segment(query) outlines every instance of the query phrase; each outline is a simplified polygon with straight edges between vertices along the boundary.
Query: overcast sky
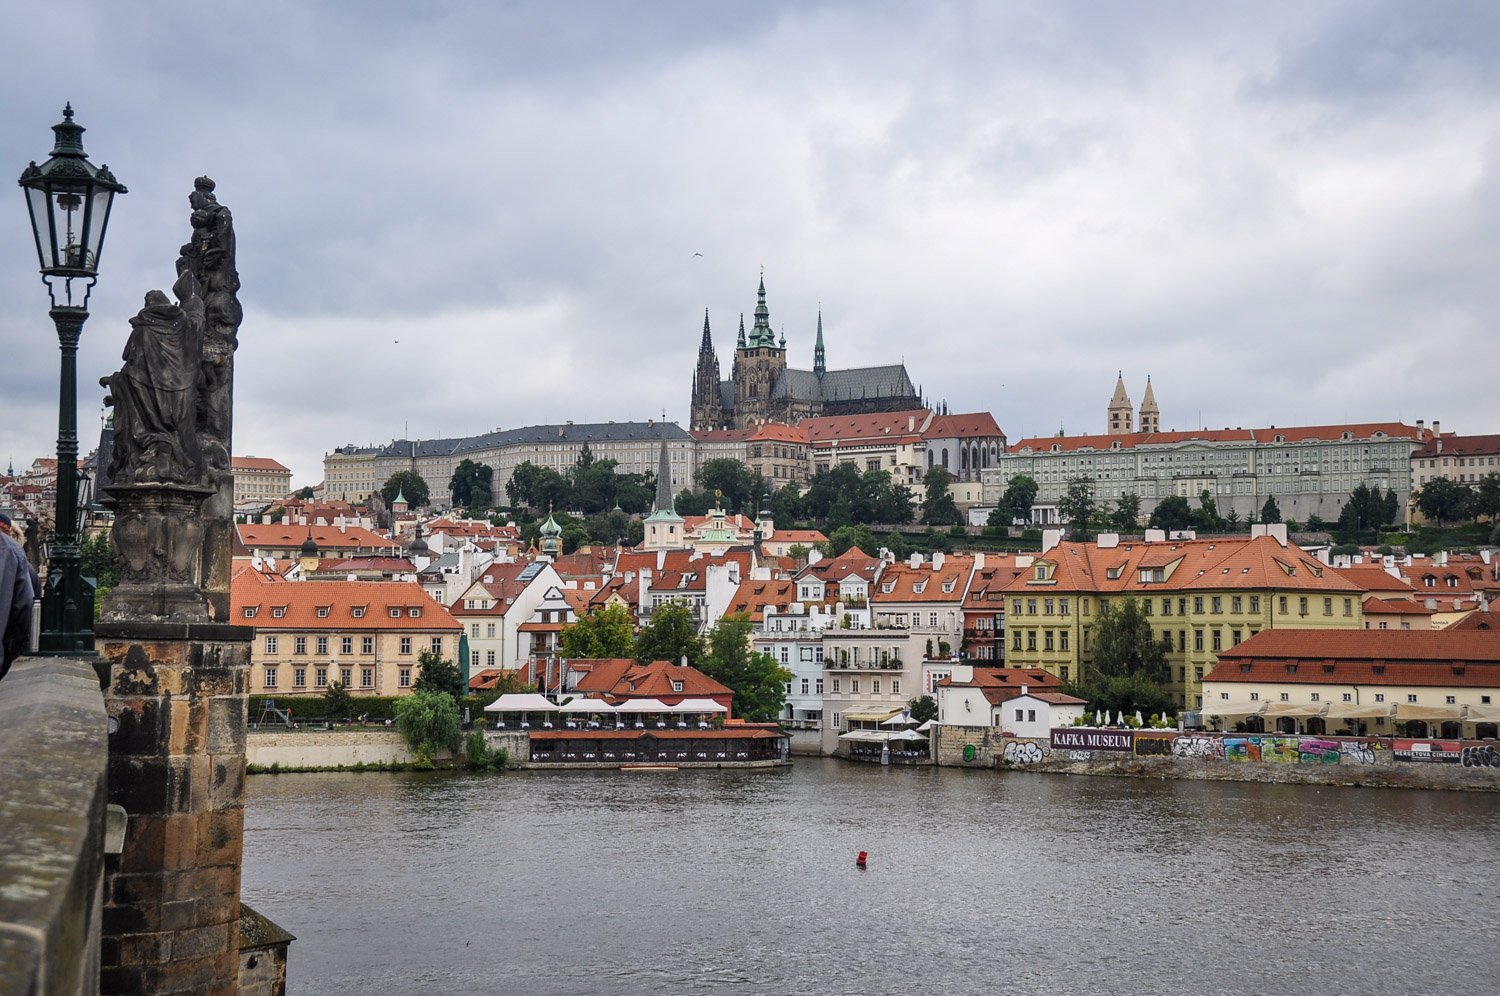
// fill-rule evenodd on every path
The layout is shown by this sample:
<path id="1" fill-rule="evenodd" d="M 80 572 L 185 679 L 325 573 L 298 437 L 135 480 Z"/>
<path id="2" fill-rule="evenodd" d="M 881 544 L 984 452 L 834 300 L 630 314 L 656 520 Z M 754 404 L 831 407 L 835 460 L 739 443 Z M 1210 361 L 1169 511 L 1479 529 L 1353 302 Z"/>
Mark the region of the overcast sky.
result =
<path id="1" fill-rule="evenodd" d="M 108 164 L 131 192 L 117 200 L 78 365 L 83 451 L 98 438 L 102 376 L 113 370 L 145 290 L 170 287 L 194 176 L 211 174 L 236 219 L 245 316 L 237 362 L 235 453 L 280 458 L 302 486 L 322 479 L 321 456 L 335 446 L 562 421 L 685 418 L 705 307 L 727 377 L 739 313 L 751 313 L 763 264 L 773 327 L 785 332 L 792 364 L 808 369 L 820 302 L 830 368 L 906 361 L 913 379 L 954 410 L 991 410 L 1012 442 L 1034 434 L 1099 432 L 1119 368 L 1137 405 L 1150 373 L 1166 429 L 1432 418 L 1461 433 L 1500 432 L 1495 316 L 1500 313 L 1500 5 L 1476 4 L 656 3 L 50 3 L 2 3 L 0 145 L 12 175 L 47 155 L 64 100 L 73 102 L 91 160 Z M 0 462 L 55 453 L 58 355 L 19 188 L 0 215 Z"/>

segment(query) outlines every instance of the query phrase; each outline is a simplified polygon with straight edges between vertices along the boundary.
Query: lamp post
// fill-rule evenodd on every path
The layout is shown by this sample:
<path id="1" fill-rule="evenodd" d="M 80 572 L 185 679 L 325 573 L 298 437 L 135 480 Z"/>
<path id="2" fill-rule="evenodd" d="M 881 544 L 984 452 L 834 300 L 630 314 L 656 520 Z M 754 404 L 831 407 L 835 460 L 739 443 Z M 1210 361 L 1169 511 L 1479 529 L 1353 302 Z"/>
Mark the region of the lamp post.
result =
<path id="1" fill-rule="evenodd" d="M 56 141 L 50 157 L 39 167 L 33 160 L 18 180 L 24 190 L 43 280 L 47 288 L 61 353 L 55 518 L 49 542 L 48 568 L 44 594 L 40 646 L 43 653 L 92 653 L 92 594 L 84 591 L 79 554 L 76 356 L 113 201 L 116 194 L 127 192 L 105 166 L 93 166 L 84 152 L 80 137 L 85 129 L 74 122 L 71 104 L 64 108 L 64 120 L 53 126 Z"/>

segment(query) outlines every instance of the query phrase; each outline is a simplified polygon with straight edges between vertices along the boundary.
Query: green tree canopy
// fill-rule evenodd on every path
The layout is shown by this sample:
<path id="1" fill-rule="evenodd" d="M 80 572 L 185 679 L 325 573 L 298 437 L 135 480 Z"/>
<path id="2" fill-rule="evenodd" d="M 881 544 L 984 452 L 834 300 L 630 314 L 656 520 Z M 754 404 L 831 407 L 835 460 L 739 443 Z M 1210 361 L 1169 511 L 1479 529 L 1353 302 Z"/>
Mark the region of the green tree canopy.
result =
<path id="1" fill-rule="evenodd" d="M 1262 507 L 1260 519 L 1263 523 L 1270 524 L 1280 523 L 1282 519 L 1281 511 L 1273 495 L 1268 495 Z"/>
<path id="2" fill-rule="evenodd" d="M 803 519 L 803 503 L 801 490 L 796 482 L 789 482 L 772 495 L 770 507 L 776 529 L 793 529 Z"/>
<path id="3" fill-rule="evenodd" d="M 416 756 L 419 764 L 430 765 L 433 754 L 440 750 L 457 751 L 461 742 L 461 718 L 456 700 L 445 692 L 415 689 L 411 694 L 397 700 L 394 708 L 396 728 Z"/>
<path id="4" fill-rule="evenodd" d="M 1355 487 L 1341 509 L 1337 527 L 1340 532 L 1346 534 L 1374 530 L 1393 521 L 1387 518 L 1388 504 L 1378 488 L 1371 488 L 1362 483 Z"/>
<path id="5" fill-rule="evenodd" d="M 1094 630 L 1093 671 L 1102 677 L 1141 675 L 1153 682 L 1162 683 L 1168 680 L 1169 672 L 1164 644 L 1157 641 L 1152 631 L 1149 617 L 1145 615 L 1140 603 L 1132 596 L 1112 601 L 1100 610 Z"/>
<path id="6" fill-rule="evenodd" d="M 562 657 L 577 659 L 621 659 L 635 657 L 635 641 L 633 621 L 628 610 L 621 605 L 611 605 L 595 611 L 562 629 L 560 636 Z"/>
<path id="7" fill-rule="evenodd" d="M 937 718 L 938 710 L 937 703 L 931 695 L 924 694 L 910 700 L 907 705 L 911 720 L 920 724 Z"/>
<path id="8" fill-rule="evenodd" d="M 1097 505 L 1094 493 L 1093 481 L 1088 478 L 1077 478 L 1070 481 L 1066 494 L 1059 500 L 1058 507 L 1059 515 L 1068 525 L 1070 538 L 1085 540 L 1089 538 L 1090 526 L 1095 516 Z"/>
<path id="9" fill-rule="evenodd" d="M 874 535 L 866 526 L 843 526 L 835 530 L 829 535 L 828 552 L 830 556 L 837 557 L 853 547 L 858 547 L 869 555 L 873 555 L 879 547 Z"/>
<path id="10" fill-rule="evenodd" d="M 1120 496 L 1116 501 L 1116 507 L 1110 514 L 1110 523 L 1115 530 L 1122 532 L 1129 532 L 1134 530 L 1138 527 L 1142 500 L 1138 494 L 1130 493 Z"/>
<path id="11" fill-rule="evenodd" d="M 686 603 L 675 601 L 653 607 L 649 624 L 641 629 L 636 641 L 636 659 L 643 662 L 663 660 L 679 664 L 685 656 L 689 665 L 696 666 L 702 659 L 705 653 L 703 640 L 698 634 L 691 610 Z"/>
<path id="12" fill-rule="evenodd" d="M 425 479 L 413 471 L 399 471 L 392 475 L 381 488 L 381 495 L 388 508 L 393 503 L 398 495 L 403 496 L 411 509 L 425 508 L 429 502 L 429 489 Z"/>
<path id="13" fill-rule="evenodd" d="M 700 490 L 712 500 L 718 493 L 726 511 L 732 514 L 744 512 L 752 516 L 758 511 L 754 506 L 756 477 L 743 462 L 732 458 L 715 458 L 707 461 L 695 472 L 695 480 Z"/>
<path id="14" fill-rule="evenodd" d="M 418 656 L 418 675 L 412 687 L 417 690 L 439 692 L 449 695 L 456 701 L 464 697 L 467 691 L 461 671 L 454 662 L 444 659 L 438 654 L 430 650 L 423 650 Z"/>
<path id="15" fill-rule="evenodd" d="M 962 524 L 962 517 L 951 492 L 952 474 L 945 468 L 939 466 L 929 469 L 924 476 L 925 497 L 922 503 L 922 520 L 926 525 L 953 525 Z"/>
<path id="16" fill-rule="evenodd" d="M 1417 493 L 1416 504 L 1423 515 L 1432 520 L 1439 526 L 1468 519 L 1472 516 L 1471 509 L 1475 493 L 1466 484 L 1444 477 L 1440 477 L 1423 484 Z"/>
<path id="17" fill-rule="evenodd" d="M 1009 526 L 1015 521 L 1021 521 L 1030 524 L 1032 517 L 1032 511 L 1039 488 L 1038 482 L 1031 476 L 1019 474 L 1011 477 L 1006 490 L 1000 501 L 999 509 L 1009 510 L 1010 519 L 1002 523 L 990 524 Z"/>
<path id="18" fill-rule="evenodd" d="M 324 716 L 331 719 L 348 717 L 351 713 L 353 706 L 352 696 L 341 681 L 333 681 L 326 687 L 323 697 Z"/>
<path id="19" fill-rule="evenodd" d="M 1193 512 L 1194 525 L 1202 532 L 1217 532 L 1223 530 L 1223 521 L 1218 512 L 1216 501 L 1210 489 L 1204 488 L 1200 493 L 1199 499 L 1200 507 Z"/>
<path id="20" fill-rule="evenodd" d="M 682 516 L 699 516 L 706 515 L 713 506 L 713 497 L 711 493 L 704 491 L 697 491 L 690 489 L 683 489 L 676 497 L 674 501 L 674 507 L 677 513 Z"/>
<path id="21" fill-rule="evenodd" d="M 1172 495 L 1161 500 L 1153 511 L 1149 519 L 1149 527 L 1156 529 L 1161 529 L 1169 532 L 1192 528 L 1195 522 L 1193 511 L 1185 497 L 1178 495 Z"/>
<path id="22" fill-rule="evenodd" d="M 450 490 L 453 505 L 471 510 L 477 514 L 493 505 L 492 487 L 493 469 L 487 465 L 478 463 L 466 457 L 457 466 L 450 480 Z"/>
<path id="23" fill-rule="evenodd" d="M 787 683 L 793 679 L 791 671 L 783 667 L 768 654 L 753 652 L 750 640 L 752 624 L 749 613 L 732 613 L 724 616 L 709 634 L 709 649 L 698 668 L 734 691 L 733 716 L 752 722 L 771 722 L 779 717 L 785 704 Z"/>
<path id="24" fill-rule="evenodd" d="M 1476 489 L 1475 514 L 1486 516 L 1493 521 L 1500 517 L 1500 473 L 1490 472 L 1480 480 Z M 1388 506 L 1398 506 L 1394 492 L 1388 491 L 1386 499 Z M 1394 522 L 1399 514 L 1399 510 L 1388 521 Z"/>

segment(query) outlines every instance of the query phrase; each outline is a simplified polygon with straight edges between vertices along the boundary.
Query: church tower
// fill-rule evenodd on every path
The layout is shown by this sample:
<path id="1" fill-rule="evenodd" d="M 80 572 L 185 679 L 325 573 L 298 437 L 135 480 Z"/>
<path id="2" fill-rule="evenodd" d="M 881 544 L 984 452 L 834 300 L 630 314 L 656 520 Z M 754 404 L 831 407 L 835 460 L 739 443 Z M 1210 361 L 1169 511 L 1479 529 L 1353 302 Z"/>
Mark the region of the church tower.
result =
<path id="1" fill-rule="evenodd" d="M 725 427 L 719 363 L 712 344 L 708 311 L 705 310 L 701 344 L 693 380 L 690 424 L 693 431 L 720 429 Z"/>
<path id="2" fill-rule="evenodd" d="M 1117 384 L 1107 410 L 1107 434 L 1112 435 L 1128 434 L 1134 431 L 1133 407 L 1125 388 L 1122 371 L 1117 375 Z"/>
<path id="3" fill-rule="evenodd" d="M 762 269 L 753 327 L 736 352 L 733 375 L 734 389 L 734 427 L 743 428 L 762 424 L 772 419 L 771 394 L 786 367 L 786 352 L 783 343 L 779 347 L 770 324 Z"/>
<path id="4" fill-rule="evenodd" d="M 1149 374 L 1148 381 L 1139 411 L 1139 430 L 1143 433 L 1156 433 L 1161 431 L 1160 424 L 1160 416 Z"/>
<path id="5" fill-rule="evenodd" d="M 814 357 L 813 373 L 821 383 L 826 373 L 826 359 L 823 332 L 823 323 L 821 313 L 821 307 L 818 308 L 817 327 Z"/>

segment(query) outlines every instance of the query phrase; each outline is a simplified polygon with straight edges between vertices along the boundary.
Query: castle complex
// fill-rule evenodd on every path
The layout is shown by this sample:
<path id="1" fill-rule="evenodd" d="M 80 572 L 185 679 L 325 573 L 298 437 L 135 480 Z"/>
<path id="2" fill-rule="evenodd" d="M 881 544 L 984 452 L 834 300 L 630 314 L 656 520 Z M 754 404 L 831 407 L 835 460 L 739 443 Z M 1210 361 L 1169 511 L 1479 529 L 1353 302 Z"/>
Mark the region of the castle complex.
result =
<path id="1" fill-rule="evenodd" d="M 914 410 L 924 406 L 903 364 L 836 370 L 827 370 L 820 310 L 812 370 L 788 368 L 785 336 L 778 342 L 769 321 L 764 279 L 762 274 L 752 328 L 748 336 L 741 319 L 731 378 L 722 380 L 706 310 L 698 360 L 693 379 L 690 428 L 695 431 L 729 428 L 743 429 L 771 422 L 795 424 L 808 417 Z"/>

